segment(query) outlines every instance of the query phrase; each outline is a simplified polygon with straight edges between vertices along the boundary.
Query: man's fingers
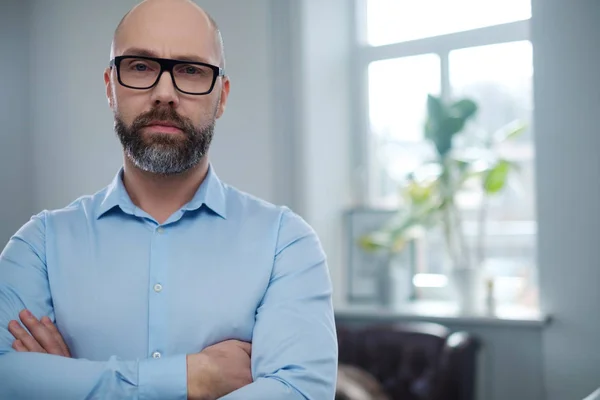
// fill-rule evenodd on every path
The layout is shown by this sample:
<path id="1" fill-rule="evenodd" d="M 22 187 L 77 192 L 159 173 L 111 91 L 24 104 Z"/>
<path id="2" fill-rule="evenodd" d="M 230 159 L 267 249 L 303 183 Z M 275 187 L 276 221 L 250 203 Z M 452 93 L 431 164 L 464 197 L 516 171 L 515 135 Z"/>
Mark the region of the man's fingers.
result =
<path id="1" fill-rule="evenodd" d="M 19 317 L 23 324 L 29 331 L 25 330 L 16 320 L 9 323 L 9 330 L 16 340 L 13 344 L 13 348 L 18 351 L 24 351 L 44 353 L 48 353 L 61 356 L 70 357 L 69 351 L 57 328 L 52 324 L 51 320 L 47 317 L 42 318 L 42 322 L 38 321 L 28 310 L 24 310 L 19 313 Z"/>
<path id="2" fill-rule="evenodd" d="M 63 355 L 63 351 L 49 329 L 27 310 L 22 310 L 19 314 L 20 319 L 27 328 L 37 343 L 48 353 L 56 355 Z M 27 347 L 29 348 L 28 344 L 26 343 Z"/>
<path id="3" fill-rule="evenodd" d="M 251 356 L 252 347 L 250 343 L 239 341 L 238 344 L 238 346 L 244 350 L 248 355 L 249 356 Z"/>
<path id="4" fill-rule="evenodd" d="M 23 343 L 19 340 L 15 340 L 12 345 L 12 348 L 16 350 L 18 352 L 28 352 L 28 350 Z"/>
<path id="5" fill-rule="evenodd" d="M 45 316 L 40 320 L 48 329 L 50 331 L 63 352 L 63 356 L 71 358 L 70 353 L 66 344 L 62 336 L 55 325 L 52 322 L 49 317 Z"/>
<path id="6" fill-rule="evenodd" d="M 34 338 L 16 321 L 10 321 L 8 328 L 10 333 L 19 341 L 23 344 L 26 349 L 25 351 L 43 353 L 47 353 Z"/>

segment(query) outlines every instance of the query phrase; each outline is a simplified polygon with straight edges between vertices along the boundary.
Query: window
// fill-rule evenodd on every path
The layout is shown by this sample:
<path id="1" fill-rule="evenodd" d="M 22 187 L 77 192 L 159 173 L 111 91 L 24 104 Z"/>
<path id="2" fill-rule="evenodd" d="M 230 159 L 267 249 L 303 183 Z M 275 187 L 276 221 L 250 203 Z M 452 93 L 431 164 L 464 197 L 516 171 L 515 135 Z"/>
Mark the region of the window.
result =
<path id="1" fill-rule="evenodd" d="M 357 141 L 358 167 L 367 174 L 359 191 L 365 193 L 368 205 L 377 208 L 398 207 L 398 187 L 409 172 L 433 155 L 433 150 L 423 137 L 427 94 L 433 94 L 447 99 L 470 97 L 479 104 L 478 115 L 461 136 L 462 141 L 475 140 L 483 132 L 492 132 L 517 119 L 527 124 L 527 129 L 518 139 L 504 144 L 500 152 L 519 166 L 519 173 L 501 194 L 490 199 L 487 209 L 488 225 L 485 244 L 487 251 L 486 270 L 495 277 L 497 298 L 501 302 L 537 306 L 535 260 L 535 192 L 532 99 L 533 51 L 529 36 L 530 0 L 356 0 L 357 42 L 355 51 L 357 94 Z M 443 245 L 434 231 L 417 244 L 415 287 L 422 297 L 448 296 L 445 290 L 440 290 L 446 283 L 447 266 L 442 255 Z M 465 228 L 473 246 L 478 245 L 476 224 L 479 217 L 483 197 L 479 190 L 462 191 L 457 201 L 464 213 Z"/>
<path id="2" fill-rule="evenodd" d="M 363 6 L 366 10 L 367 38 L 368 45 L 377 46 L 439 36 L 446 34 L 460 32 L 518 21 L 528 20 L 531 16 L 531 6 L 530 1 L 522 0 L 421 0 L 417 1 L 401 0 L 367 0 Z"/>

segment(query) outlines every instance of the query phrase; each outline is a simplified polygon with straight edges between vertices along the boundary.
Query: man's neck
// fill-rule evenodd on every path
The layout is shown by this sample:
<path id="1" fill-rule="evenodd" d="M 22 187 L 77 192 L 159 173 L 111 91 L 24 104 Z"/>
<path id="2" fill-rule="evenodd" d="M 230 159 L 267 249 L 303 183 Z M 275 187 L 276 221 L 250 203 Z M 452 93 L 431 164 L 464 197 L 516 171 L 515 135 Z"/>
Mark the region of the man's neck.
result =
<path id="1" fill-rule="evenodd" d="M 150 215 L 162 224 L 174 213 L 193 198 L 208 172 L 208 161 L 205 157 L 193 168 L 179 175 L 163 176 L 146 172 L 138 169 L 126 156 L 124 166 L 123 183 L 133 203 Z"/>

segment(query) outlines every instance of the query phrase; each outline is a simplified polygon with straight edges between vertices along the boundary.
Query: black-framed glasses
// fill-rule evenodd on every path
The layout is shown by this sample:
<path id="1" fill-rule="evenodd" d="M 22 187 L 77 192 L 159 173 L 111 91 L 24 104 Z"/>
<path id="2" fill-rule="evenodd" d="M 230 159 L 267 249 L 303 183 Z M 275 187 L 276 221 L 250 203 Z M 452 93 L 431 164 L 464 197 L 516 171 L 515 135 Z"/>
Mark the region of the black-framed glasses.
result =
<path id="1" fill-rule="evenodd" d="M 128 88 L 144 90 L 154 87 L 158 82 L 164 71 L 170 72 L 174 87 L 178 90 L 183 93 L 194 95 L 204 95 L 208 94 L 213 90 L 217 78 L 224 75 L 224 70 L 220 67 L 205 63 L 141 56 L 130 56 L 126 55 L 116 57 L 110 61 L 110 67 L 116 67 L 118 80 L 120 84 Z"/>

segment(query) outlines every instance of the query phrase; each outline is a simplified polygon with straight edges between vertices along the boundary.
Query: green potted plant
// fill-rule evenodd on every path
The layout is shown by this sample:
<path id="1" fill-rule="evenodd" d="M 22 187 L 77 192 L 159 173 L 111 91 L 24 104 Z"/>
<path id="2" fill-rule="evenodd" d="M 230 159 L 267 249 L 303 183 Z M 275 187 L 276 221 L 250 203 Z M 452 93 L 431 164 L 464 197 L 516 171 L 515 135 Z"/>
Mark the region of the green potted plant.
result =
<path id="1" fill-rule="evenodd" d="M 410 173 L 400 189 L 403 205 L 394 218 L 379 229 L 359 238 L 359 245 L 367 252 L 384 252 L 391 259 L 393 255 L 404 250 L 408 242 L 422 235 L 433 227 L 440 227 L 444 238 L 445 248 L 455 279 L 454 283 L 459 293 L 459 300 L 463 309 L 475 303 L 475 291 L 482 288 L 483 282 L 479 285 L 480 268 L 485 260 L 485 248 L 484 244 L 488 198 L 502 191 L 505 187 L 510 173 L 518 167 L 514 163 L 502 157 L 498 151 L 498 146 L 504 142 L 515 138 L 526 129 L 522 123 L 512 123 L 496 132 L 489 134 L 477 144 L 466 147 L 456 146 L 457 138 L 465 132 L 465 127 L 476 115 L 478 107 L 475 101 L 467 98 L 445 103 L 441 98 L 429 95 L 427 99 L 427 116 L 424 128 L 425 138 L 435 147 L 435 156 Z M 462 214 L 457 202 L 457 195 L 468 185 L 476 181 L 484 195 L 480 208 L 478 222 L 478 246 L 468 246 L 463 227 Z"/>

